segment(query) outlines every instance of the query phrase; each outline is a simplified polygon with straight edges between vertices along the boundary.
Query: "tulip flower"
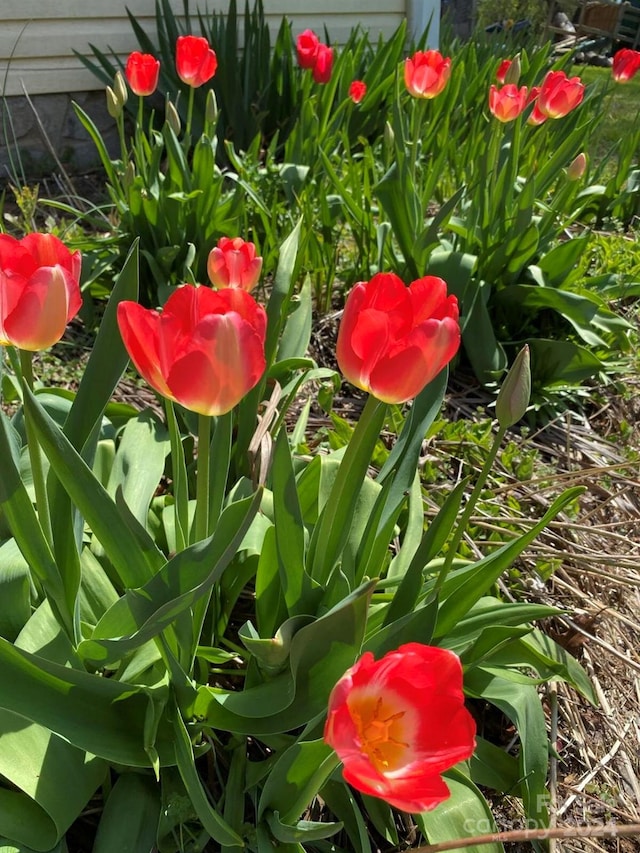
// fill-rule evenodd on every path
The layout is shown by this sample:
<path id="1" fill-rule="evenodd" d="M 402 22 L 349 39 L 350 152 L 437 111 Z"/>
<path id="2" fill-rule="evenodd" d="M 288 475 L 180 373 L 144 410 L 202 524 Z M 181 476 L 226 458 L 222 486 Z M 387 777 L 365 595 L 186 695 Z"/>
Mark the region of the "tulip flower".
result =
<path id="1" fill-rule="evenodd" d="M 254 288 L 259 279 L 263 261 L 262 257 L 256 255 L 255 245 L 240 238 L 232 238 L 222 237 L 215 248 L 209 254 L 207 265 L 207 271 L 212 284 L 217 288 L 239 288 L 249 292 Z"/>
<path id="2" fill-rule="evenodd" d="M 312 30 L 307 29 L 298 36 L 296 44 L 296 51 L 299 66 L 303 69 L 311 69 L 314 67 L 320 43 L 316 34 Z"/>
<path id="3" fill-rule="evenodd" d="M 640 69 L 640 51 L 625 48 L 616 52 L 613 58 L 612 74 L 615 82 L 622 83 L 626 83 L 630 81 Z"/>
<path id="4" fill-rule="evenodd" d="M 204 415 L 221 415 L 231 410 L 260 379 L 266 367 L 264 351 L 266 328 L 266 312 L 247 292 L 237 289 L 214 290 L 185 284 L 173 292 L 161 312 L 144 308 L 136 302 L 123 301 L 118 306 L 118 323 L 125 346 L 138 371 L 156 391 L 186 408 Z"/>
<path id="5" fill-rule="evenodd" d="M 138 51 L 134 51 L 128 57 L 125 68 L 125 75 L 129 85 L 134 94 L 141 96 L 148 96 L 154 93 L 158 85 L 160 66 L 160 62 L 152 54 L 144 54 Z"/>
<path id="6" fill-rule="evenodd" d="M 428 811 L 449 797 L 450 792 L 440 774 L 474 753 L 476 728 L 473 718 L 464 705 L 461 661 L 452 651 L 409 642 L 375 662 L 372 652 L 366 652 L 341 678 L 331 692 L 324 738 L 342 760 L 344 780 L 363 793 L 381 798 L 395 808 L 412 813 Z"/>
<path id="7" fill-rule="evenodd" d="M 586 154 L 582 152 L 576 156 L 567 169 L 567 179 L 570 181 L 576 181 L 582 178 L 586 170 L 588 163 Z"/>
<path id="8" fill-rule="evenodd" d="M 406 87 L 410 94 L 415 97 L 429 99 L 435 97 L 443 91 L 450 76 L 451 62 L 450 58 L 444 58 L 438 50 L 430 50 L 425 52 L 419 51 L 405 61 L 405 66 L 404 70 Z"/>
<path id="9" fill-rule="evenodd" d="M 361 102 L 366 95 L 367 87 L 366 83 L 360 80 L 354 80 L 350 85 L 348 93 L 352 101 L 357 104 Z"/>
<path id="10" fill-rule="evenodd" d="M 193 88 L 198 88 L 211 79 L 215 74 L 218 63 L 215 51 L 210 46 L 205 38 L 188 35 L 178 37 L 176 47 L 176 68 L 178 75 L 182 81 Z"/>
<path id="11" fill-rule="evenodd" d="M 515 84 L 507 84 L 499 89 L 494 85 L 490 86 L 489 101 L 489 108 L 492 114 L 500 121 L 504 123 L 514 120 L 522 112 L 526 105 L 528 92 L 527 87 L 522 87 L 519 89 Z"/>
<path id="12" fill-rule="evenodd" d="M 496 79 L 502 86 L 505 82 L 505 77 L 511 65 L 512 60 L 506 59 L 501 62 L 496 73 Z"/>
<path id="13" fill-rule="evenodd" d="M 324 84 L 328 83 L 331 77 L 334 55 L 332 48 L 323 44 L 319 44 L 315 62 L 312 68 L 312 73 L 315 83 Z"/>
<path id="14" fill-rule="evenodd" d="M 55 235 L 32 233 L 19 240 L 5 234 L 0 234 L 0 346 L 11 345 L 30 352 L 45 349 L 60 341 L 67 325 L 80 309 L 82 302 L 79 283 L 81 270 L 81 257 L 79 251 L 71 252 Z"/>
<path id="15" fill-rule="evenodd" d="M 415 281 L 407 288 L 394 273 L 378 273 L 370 281 L 357 283 L 348 296 L 339 330 L 336 354 L 341 371 L 350 382 L 381 400 L 390 403 L 402 403 L 416 396 L 451 360 L 459 348 L 460 336 L 458 304 L 455 295 L 447 296 L 445 282 L 440 278 L 428 276 Z"/>
<path id="16" fill-rule="evenodd" d="M 565 116 L 583 101 L 585 87 L 579 77 L 568 78 L 564 71 L 549 71 L 544 79 L 536 102 L 540 113 L 548 118 L 557 119 Z"/>

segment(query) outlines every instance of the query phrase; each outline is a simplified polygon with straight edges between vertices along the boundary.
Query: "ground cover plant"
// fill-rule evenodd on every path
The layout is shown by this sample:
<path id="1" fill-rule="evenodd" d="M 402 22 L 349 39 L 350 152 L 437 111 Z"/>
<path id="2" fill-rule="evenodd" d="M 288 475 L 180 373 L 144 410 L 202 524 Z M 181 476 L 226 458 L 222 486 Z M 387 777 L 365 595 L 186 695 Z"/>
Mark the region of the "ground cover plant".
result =
<path id="1" fill-rule="evenodd" d="M 608 306 L 635 294 L 634 269 L 596 277 L 599 293 L 588 285 L 587 238 L 571 229 L 620 201 L 620 174 L 635 165 L 626 139 L 611 183 L 591 186 L 581 148 L 601 96 L 551 62 L 548 51 L 511 57 L 501 68 L 481 47 L 461 47 L 457 58 L 416 49 L 401 63 L 385 50 L 356 79 L 349 57 L 307 31 L 297 40 L 295 77 L 304 106 L 286 141 L 226 147 L 228 167 L 216 162 L 221 107 L 209 92 L 198 128 L 195 95 L 219 73 L 220 61 L 204 37 L 177 35 L 174 71 L 187 88 L 187 105 L 171 94 L 161 126 L 145 111 L 166 60 L 136 52 L 106 94 L 121 137 L 119 157 L 110 158 L 89 116 L 81 116 L 101 153 L 119 227 L 110 263 L 96 274 L 90 248 L 85 300 L 113 273 L 94 346 L 75 390 L 38 383 L 36 353 L 56 343 L 81 307 L 81 254 L 54 234 L 0 235 L 0 331 L 3 396 L 15 411 L 0 413 L 0 629 L 0 800 L 0 838 L 17 850 L 132 849 L 367 850 L 396 846 L 409 819 L 419 841 L 435 844 L 496 829 L 490 792 L 516 797 L 540 850 L 549 821 L 548 765 L 557 744 L 549 741 L 540 684 L 564 682 L 594 703 L 595 691 L 578 661 L 533 622 L 564 615 L 557 607 L 511 597 L 502 579 L 520 583 L 514 562 L 561 517 L 574 518 L 582 487 L 555 483 L 544 510 L 510 525 L 504 538 L 491 526 L 487 484 L 497 460 L 519 480 L 531 478 L 531 455 L 520 455 L 506 433 L 531 412 L 531 389 L 583 379 L 620 357 L 633 325 Z M 496 388 L 494 417 L 474 440 L 470 475 L 430 502 L 430 472 L 419 468 L 425 436 L 456 431 L 439 418 L 450 368 L 462 344 L 476 373 Z M 319 292 L 305 272 L 345 271 L 327 255 L 350 241 L 357 284 L 337 294 L 344 305 L 331 366 L 308 357 L 314 310 L 332 306 L 333 281 Z M 317 435 L 309 425 L 316 398 L 328 412 L 341 381 L 336 366 L 363 403 L 352 423 L 332 412 L 331 428 Z M 156 395 L 145 411 L 112 399 L 129 359 Z M 366 124 L 367 97 L 378 90 L 375 112 L 389 102 L 382 135 L 350 134 Z M 484 723 L 501 712 L 515 737 L 509 750 Z M 541 380 L 540 341 L 549 333 L 555 372 Z M 515 319 L 498 314 L 499 294 L 515 292 Z M 132 133 L 123 119 L 129 87 L 138 99 Z M 572 374 L 556 359 L 560 342 L 573 346 Z M 539 571 L 551 575 L 556 563 L 548 553 Z M 499 838 L 475 849 L 503 850 Z M 592 349 L 567 340 L 571 329 Z"/>

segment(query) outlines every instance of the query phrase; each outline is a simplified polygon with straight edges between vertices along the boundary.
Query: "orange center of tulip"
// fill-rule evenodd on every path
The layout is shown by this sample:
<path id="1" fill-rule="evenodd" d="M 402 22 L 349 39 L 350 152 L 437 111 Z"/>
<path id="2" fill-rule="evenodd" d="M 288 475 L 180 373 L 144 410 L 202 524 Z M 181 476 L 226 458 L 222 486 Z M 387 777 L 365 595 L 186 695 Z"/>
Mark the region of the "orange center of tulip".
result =
<path id="1" fill-rule="evenodd" d="M 406 714 L 406 710 L 398 710 L 398 704 L 391 702 L 380 696 L 367 696 L 362 698 L 350 709 L 352 718 L 356 727 L 362 750 L 380 773 L 392 771 L 404 763 L 404 755 L 410 744 L 404 739 L 408 733 L 408 720 L 403 720 Z"/>

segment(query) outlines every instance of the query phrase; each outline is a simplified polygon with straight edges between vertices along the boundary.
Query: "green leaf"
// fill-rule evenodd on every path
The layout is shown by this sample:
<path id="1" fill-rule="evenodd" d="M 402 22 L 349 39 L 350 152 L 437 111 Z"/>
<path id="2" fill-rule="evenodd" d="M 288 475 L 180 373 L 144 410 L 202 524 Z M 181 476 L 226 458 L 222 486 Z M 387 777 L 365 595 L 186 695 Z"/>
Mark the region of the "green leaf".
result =
<path id="1" fill-rule="evenodd" d="M 280 820 L 278 812 L 269 812 L 266 816 L 267 822 L 272 833 L 277 840 L 286 844 L 303 843 L 327 838 L 339 832 L 343 826 L 341 822 L 318 822 L 303 820 L 298 821 L 296 825 L 292 826 L 284 823 Z"/>
<path id="2" fill-rule="evenodd" d="M 283 752 L 271 768 L 260 797 L 258 808 L 259 820 L 266 810 L 278 812 L 283 823 L 290 824 L 298 819 L 324 784 L 338 764 L 339 760 L 331 747 L 323 739 L 311 741 L 298 741 Z"/>
<path id="3" fill-rule="evenodd" d="M 155 848 L 161 808 L 160 789 L 159 784 L 150 776 L 144 776 L 137 773 L 125 773 L 118 777 L 106 801 L 98 826 L 92 853 L 138 853 Z"/>
<path id="4" fill-rule="evenodd" d="M 429 843 L 433 844 L 497 831 L 491 812 L 484 798 L 472 782 L 459 770 L 454 768 L 443 775 L 452 795 L 432 811 L 424 812 L 414 817 L 421 831 Z M 497 842 L 486 845 L 474 845 L 463 848 L 470 853 L 504 853 L 503 845 Z"/>
<path id="5" fill-rule="evenodd" d="M 306 355 L 310 340 L 312 327 L 312 307 L 311 278 L 307 275 L 298 296 L 292 298 L 290 305 L 292 309 L 286 320 L 285 326 L 279 343 L 276 362 L 292 358 L 298 358 Z"/>
<path id="6" fill-rule="evenodd" d="M 367 826 L 357 801 L 349 787 L 344 783 L 331 779 L 322 788 L 320 794 L 330 810 L 343 824 L 352 846 L 354 853 L 371 853 L 371 845 L 369 841 Z"/>
<path id="7" fill-rule="evenodd" d="M 535 385 L 547 387 L 555 385 L 578 384 L 591 376 L 596 375 L 604 366 L 601 360 L 585 348 L 568 340 L 549 340 L 540 338 L 528 340 L 531 353 L 532 374 Z"/>
<path id="8" fill-rule="evenodd" d="M 0 547 L 0 635 L 8 640 L 13 641 L 30 617 L 31 611 L 29 566 L 20 551 L 15 540 L 11 539 L 3 543 Z"/>

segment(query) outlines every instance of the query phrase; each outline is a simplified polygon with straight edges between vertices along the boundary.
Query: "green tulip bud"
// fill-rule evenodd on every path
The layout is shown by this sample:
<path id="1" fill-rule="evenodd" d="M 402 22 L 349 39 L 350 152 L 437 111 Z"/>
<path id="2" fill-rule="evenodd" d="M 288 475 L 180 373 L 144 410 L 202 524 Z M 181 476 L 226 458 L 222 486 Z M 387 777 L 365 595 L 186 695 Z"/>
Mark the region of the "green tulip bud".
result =
<path id="1" fill-rule="evenodd" d="M 114 91 L 122 108 L 127 103 L 128 97 L 128 89 L 122 73 L 119 69 L 114 76 Z"/>
<path id="2" fill-rule="evenodd" d="M 501 387 L 496 400 L 496 414 L 500 427 L 505 429 L 517 423 L 524 415 L 529 404 L 531 392 L 531 379 L 529 346 L 525 345 L 518 354 Z"/>
<path id="3" fill-rule="evenodd" d="M 176 108 L 170 100 L 167 100 L 165 112 L 165 117 L 167 122 L 177 137 L 179 135 L 181 128 L 181 120 Z"/>
<path id="4" fill-rule="evenodd" d="M 205 120 L 208 125 L 212 125 L 216 123 L 218 116 L 218 109 L 217 100 L 213 89 L 209 89 L 207 93 L 205 107 Z"/>
<path id="5" fill-rule="evenodd" d="M 518 52 L 512 61 L 505 75 L 504 84 L 512 84 L 517 85 L 521 74 L 521 68 L 520 55 Z"/>
<path id="6" fill-rule="evenodd" d="M 384 149 L 387 155 L 391 157 L 394 152 L 395 142 L 395 134 L 391 124 L 387 121 L 384 126 L 383 141 Z"/>
<path id="7" fill-rule="evenodd" d="M 572 162 L 567 169 L 567 179 L 570 181 L 576 181 L 581 179 L 587 167 L 587 158 L 585 153 L 581 151 Z"/>
<path id="8" fill-rule="evenodd" d="M 117 96 L 113 89 L 108 85 L 106 88 L 106 93 L 107 109 L 110 116 L 117 120 L 122 113 L 123 108 L 119 101 Z"/>
<path id="9" fill-rule="evenodd" d="M 135 164 L 130 160 L 127 164 L 124 175 L 124 179 L 123 181 L 125 188 L 129 188 L 135 180 L 136 175 Z"/>

